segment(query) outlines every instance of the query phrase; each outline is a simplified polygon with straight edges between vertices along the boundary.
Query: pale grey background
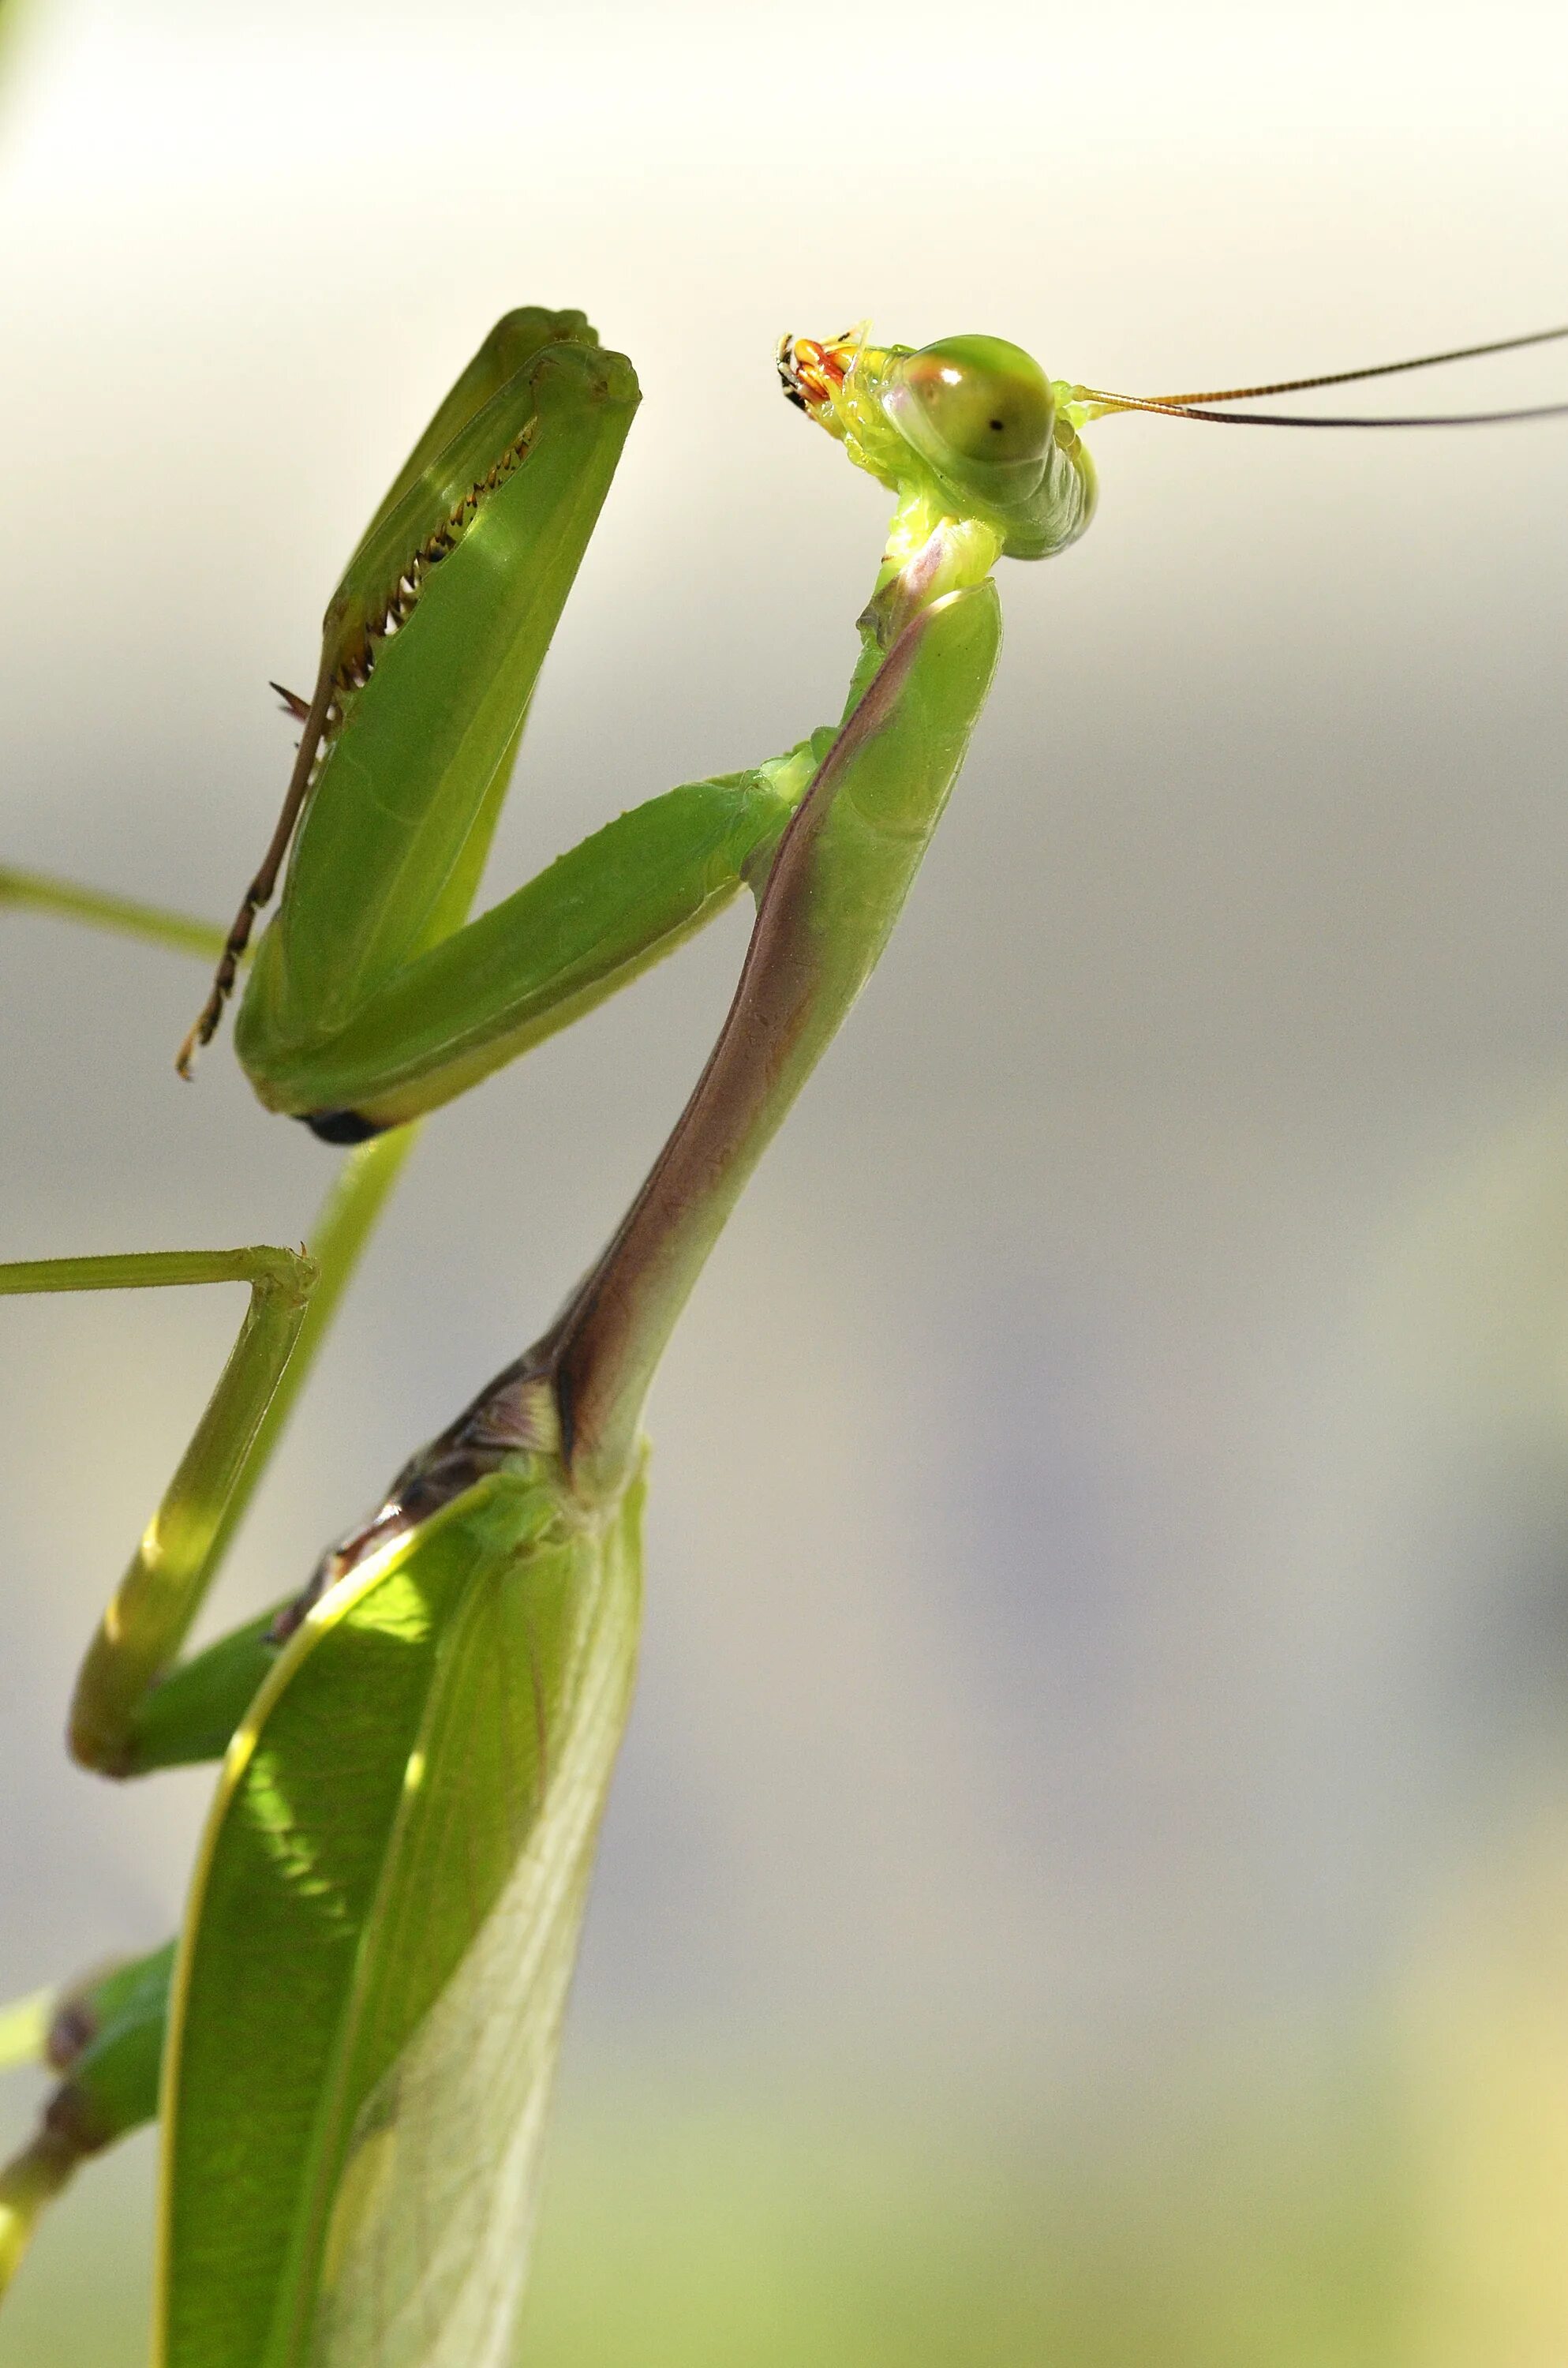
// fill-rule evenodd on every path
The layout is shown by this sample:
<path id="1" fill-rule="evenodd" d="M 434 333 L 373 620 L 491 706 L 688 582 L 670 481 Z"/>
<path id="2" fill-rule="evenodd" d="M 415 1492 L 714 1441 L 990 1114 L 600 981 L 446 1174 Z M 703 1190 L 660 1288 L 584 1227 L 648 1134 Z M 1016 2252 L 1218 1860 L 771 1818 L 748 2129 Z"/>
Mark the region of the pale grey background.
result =
<path id="1" fill-rule="evenodd" d="M 1096 432 L 1103 508 L 1087 542 L 1051 568 L 1004 570 L 1004 670 L 953 809 L 886 963 L 715 1258 L 658 1384 L 644 1679 L 611 1811 L 574 2013 L 578 2061 L 767 2063 L 1047 2099 L 1056 2079 L 1253 2028 L 1334 2030 L 1390 1989 L 1528 1834 L 1555 1867 L 1568 1672 L 1568 817 L 1562 793 L 1568 424 L 1470 436 L 1272 438 L 1122 419 Z M 869 313 L 891 338 L 982 327 L 1028 343 L 1053 371 L 1139 389 L 1334 367 L 1544 324 L 1568 312 L 1568 28 L 1555 6 L 1123 7 L 1074 19 L 1006 1 L 984 11 L 358 6 L 120 9 L 77 1 L 33 12 L 0 119 L 0 447 L 6 456 L 4 857 L 226 917 L 270 826 L 290 750 L 266 677 L 308 684 L 324 592 L 399 454 L 489 320 L 515 302 L 579 302 L 639 363 L 646 402 L 547 673 L 491 879 L 503 885 L 634 798 L 768 752 L 837 710 L 885 501 L 777 398 L 773 341 Z M 434 1126 L 234 1563 L 230 1615 L 290 1586 L 420 1439 L 539 1328 L 637 1181 L 717 1025 L 744 937 L 739 918 Z M 6 1303 L 0 1993 L 161 1935 L 175 1918 L 206 1785 L 198 1775 L 118 1795 L 67 1770 L 55 1741 L 74 1660 L 233 1335 L 230 1297 Z M 331 1155 L 255 1106 L 221 1046 L 185 1091 L 169 1064 L 204 981 L 175 959 L 21 917 L 3 920 L 6 1256 L 300 1236 Z M 1403 386 L 1450 404 L 1564 392 L 1552 349 Z"/>

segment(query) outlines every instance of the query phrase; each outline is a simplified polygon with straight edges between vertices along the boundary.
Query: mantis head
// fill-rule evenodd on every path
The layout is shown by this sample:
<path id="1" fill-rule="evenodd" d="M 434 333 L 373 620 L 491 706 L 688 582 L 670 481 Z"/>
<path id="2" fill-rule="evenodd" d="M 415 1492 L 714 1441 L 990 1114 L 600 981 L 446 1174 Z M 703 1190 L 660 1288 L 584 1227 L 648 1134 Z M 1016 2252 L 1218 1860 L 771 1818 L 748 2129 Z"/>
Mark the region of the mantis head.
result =
<path id="1" fill-rule="evenodd" d="M 1076 432 L 1081 426 L 1120 411 L 1223 424 L 1336 429 L 1472 426 L 1568 415 L 1562 401 L 1504 409 L 1391 416 L 1293 415 L 1231 407 L 1257 399 L 1378 378 L 1568 338 L 1568 324 L 1388 363 L 1244 386 L 1162 395 L 1128 395 L 1049 379 L 1027 352 L 1006 341 L 975 334 L 947 337 L 919 349 L 872 347 L 865 322 L 827 342 L 785 336 L 778 349 L 778 370 L 787 396 L 843 442 L 852 460 L 894 491 L 899 499 L 886 564 L 902 564 L 938 526 L 958 524 L 971 544 L 988 546 L 981 573 L 997 553 L 1031 560 L 1053 555 L 1081 536 L 1094 513 L 1096 472 Z"/>
<path id="2" fill-rule="evenodd" d="M 779 374 L 787 397 L 843 442 L 851 459 L 896 493 L 906 533 L 944 518 L 971 520 L 991 529 L 1005 554 L 1031 560 L 1056 554 L 1083 533 L 1093 513 L 1096 485 L 1092 463 L 1075 431 L 1068 386 L 1050 381 L 1028 353 L 1006 340 L 980 335 L 949 336 L 919 349 L 873 347 L 862 323 L 837 338 L 823 342 L 785 336 L 778 349 Z"/>

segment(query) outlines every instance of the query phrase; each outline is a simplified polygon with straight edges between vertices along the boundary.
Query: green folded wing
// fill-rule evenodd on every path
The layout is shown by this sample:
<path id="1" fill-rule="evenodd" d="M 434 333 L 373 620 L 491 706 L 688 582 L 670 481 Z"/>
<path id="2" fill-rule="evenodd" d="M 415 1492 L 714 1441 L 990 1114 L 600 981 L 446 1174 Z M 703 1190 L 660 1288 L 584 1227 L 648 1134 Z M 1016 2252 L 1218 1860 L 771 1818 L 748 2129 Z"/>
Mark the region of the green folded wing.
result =
<path id="1" fill-rule="evenodd" d="M 640 1593 L 640 1483 L 599 1525 L 587 1524 L 544 1458 L 530 1472 L 497 1474 L 328 1597 L 284 1657 L 234 1748 L 213 1818 L 176 1989 L 168 2100 L 159 2359 L 168 2368 L 479 2368 L 507 2358 L 531 2220 L 544 2110 L 597 1831 L 632 1686 Z"/>

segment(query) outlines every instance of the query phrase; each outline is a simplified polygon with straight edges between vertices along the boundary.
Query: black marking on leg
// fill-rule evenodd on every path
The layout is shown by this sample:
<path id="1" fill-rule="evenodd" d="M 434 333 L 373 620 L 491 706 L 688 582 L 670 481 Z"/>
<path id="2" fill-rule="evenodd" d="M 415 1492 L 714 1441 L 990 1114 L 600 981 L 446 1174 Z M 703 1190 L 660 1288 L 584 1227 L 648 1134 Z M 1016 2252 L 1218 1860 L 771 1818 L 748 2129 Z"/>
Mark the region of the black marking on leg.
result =
<path id="1" fill-rule="evenodd" d="M 389 1130 L 395 1121 L 372 1120 L 348 1109 L 295 1114 L 319 1139 L 335 1145 L 354 1145 L 371 1139 Z"/>

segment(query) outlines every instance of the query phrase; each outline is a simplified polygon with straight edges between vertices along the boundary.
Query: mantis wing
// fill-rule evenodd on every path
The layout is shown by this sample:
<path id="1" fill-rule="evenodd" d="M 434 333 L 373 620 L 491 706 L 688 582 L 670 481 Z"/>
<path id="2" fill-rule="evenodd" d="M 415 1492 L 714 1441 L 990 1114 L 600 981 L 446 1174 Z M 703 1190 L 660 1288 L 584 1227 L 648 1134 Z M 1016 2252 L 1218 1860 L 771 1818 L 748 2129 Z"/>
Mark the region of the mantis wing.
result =
<path id="1" fill-rule="evenodd" d="M 288 1649 L 233 1746 L 210 1829 L 172 2006 L 158 2359 L 165 2368 L 497 2368 L 508 2356 L 533 2208 L 543 2115 L 598 1821 L 631 1696 L 639 1608 L 641 1482 L 597 1526 L 569 1502 L 548 1458 L 528 1472 L 500 1472 L 330 1592 Z"/>

